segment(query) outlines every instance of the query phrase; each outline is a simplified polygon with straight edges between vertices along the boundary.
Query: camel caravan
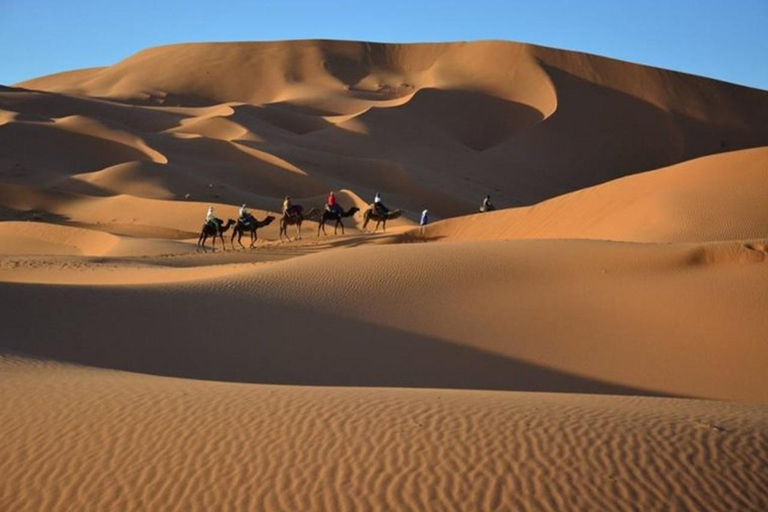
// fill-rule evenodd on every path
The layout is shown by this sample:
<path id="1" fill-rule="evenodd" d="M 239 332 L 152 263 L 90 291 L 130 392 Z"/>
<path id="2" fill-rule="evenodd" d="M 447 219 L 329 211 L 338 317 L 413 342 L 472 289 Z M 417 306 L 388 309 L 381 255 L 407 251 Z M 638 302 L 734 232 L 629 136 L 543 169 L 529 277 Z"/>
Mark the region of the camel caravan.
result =
<path id="1" fill-rule="evenodd" d="M 286 196 L 282 205 L 282 215 L 279 221 L 279 236 L 281 241 L 285 239 L 289 241 L 301 239 L 301 227 L 304 220 L 318 221 L 317 236 L 326 235 L 326 223 L 334 222 L 334 235 L 338 234 L 338 227 L 345 234 L 343 219 L 352 217 L 361 210 L 354 206 L 345 211 L 337 202 L 334 192 L 330 192 L 324 210 L 313 208 L 305 213 L 301 205 L 292 204 L 290 197 Z M 214 207 L 210 206 L 196 246 L 206 251 L 206 242 L 209 236 L 212 240 L 212 249 L 215 250 L 216 238 L 220 239 L 223 250 L 227 250 L 223 236 L 232 228 L 232 234 L 230 240 L 233 251 L 236 237 L 240 246 L 245 249 L 241 239 L 246 232 L 250 238 L 249 249 L 253 249 L 258 238 L 257 233 L 258 229 L 269 225 L 275 220 L 274 216 L 268 215 L 262 220 L 257 220 L 247 209 L 247 205 L 240 206 L 238 220 L 228 219 L 226 223 L 215 216 Z M 402 211 L 398 209 L 390 210 L 382 203 L 380 194 L 376 193 L 373 203 L 363 213 L 363 231 L 368 231 L 367 227 L 370 221 L 375 221 L 374 234 L 380 227 L 386 232 L 386 221 L 401 217 Z M 292 240 L 288 233 L 288 226 L 296 226 L 295 236 Z"/>

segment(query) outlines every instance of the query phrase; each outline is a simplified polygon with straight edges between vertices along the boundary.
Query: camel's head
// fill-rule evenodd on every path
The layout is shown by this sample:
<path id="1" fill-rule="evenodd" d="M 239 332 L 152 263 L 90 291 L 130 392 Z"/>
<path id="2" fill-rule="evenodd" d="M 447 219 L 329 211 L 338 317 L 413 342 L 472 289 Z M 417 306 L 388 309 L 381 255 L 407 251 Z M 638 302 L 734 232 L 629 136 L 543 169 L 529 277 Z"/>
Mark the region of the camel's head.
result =
<path id="1" fill-rule="evenodd" d="M 272 215 L 268 215 L 265 219 L 266 226 L 272 222 L 276 219 L 276 217 Z"/>
<path id="2" fill-rule="evenodd" d="M 349 213 L 350 211 L 350 216 L 354 215 L 361 210 L 360 209 L 360 208 L 354 206 L 350 208 Z"/>

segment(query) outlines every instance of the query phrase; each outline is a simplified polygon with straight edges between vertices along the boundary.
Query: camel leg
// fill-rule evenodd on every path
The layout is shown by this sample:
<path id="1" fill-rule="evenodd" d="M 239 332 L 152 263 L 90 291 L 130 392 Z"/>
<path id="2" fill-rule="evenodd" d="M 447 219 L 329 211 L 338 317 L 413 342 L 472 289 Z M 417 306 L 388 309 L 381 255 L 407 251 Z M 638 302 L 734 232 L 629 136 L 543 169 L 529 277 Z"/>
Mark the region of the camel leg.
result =
<path id="1" fill-rule="evenodd" d="M 382 232 L 386 233 L 386 222 L 387 220 L 386 217 L 383 221 L 382 228 Z"/>
<path id="2" fill-rule="evenodd" d="M 221 241 L 222 246 L 222 250 L 225 252 L 226 251 L 226 247 L 225 242 L 223 236 L 223 234 L 219 233 L 219 237 Z"/>
<path id="3" fill-rule="evenodd" d="M 252 249 L 257 239 L 256 230 L 254 230 L 250 232 L 251 237 L 251 241 L 250 248 Z"/>
<path id="4" fill-rule="evenodd" d="M 202 231 L 199 238 L 197 244 L 196 252 L 199 252 L 199 250 L 203 241 L 204 241 L 204 231 Z"/>

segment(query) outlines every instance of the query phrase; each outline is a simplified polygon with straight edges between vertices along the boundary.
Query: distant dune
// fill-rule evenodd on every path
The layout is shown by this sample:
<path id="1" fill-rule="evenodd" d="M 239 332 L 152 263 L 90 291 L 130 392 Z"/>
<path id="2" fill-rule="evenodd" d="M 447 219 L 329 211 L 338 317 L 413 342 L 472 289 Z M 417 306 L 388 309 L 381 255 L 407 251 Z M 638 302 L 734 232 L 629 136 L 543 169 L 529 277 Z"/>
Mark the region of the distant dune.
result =
<path id="1" fill-rule="evenodd" d="M 432 44 L 313 41 L 183 44 L 148 49 L 112 66 L 66 72 L 0 88 L 0 510 L 767 510 L 768 506 L 768 344 L 768 92 L 591 55 L 500 41 Z M 305 207 L 302 234 L 292 225 L 281 242 L 278 219 L 258 230 L 253 249 L 242 249 L 228 228 L 213 253 L 196 247 L 208 206 L 223 220 L 235 219 L 243 202 L 259 220 L 279 216 L 284 196 Z M 387 206 L 404 213 L 375 234 L 363 217 L 377 191 Z M 320 214 L 331 189 L 343 208 L 361 211 L 318 233 Z M 476 213 L 487 193 L 499 210 Z M 426 227 L 416 226 L 423 208 L 433 221 Z"/>
<path id="2" fill-rule="evenodd" d="M 19 176 L 17 182 L 74 188 L 72 175 L 95 172 L 121 162 L 169 160 L 158 180 L 169 197 L 179 198 L 188 193 L 198 199 L 236 203 L 245 198 L 261 209 L 273 208 L 281 195 L 309 196 L 344 187 L 368 199 L 377 189 L 414 219 L 425 206 L 441 217 L 473 212 L 487 192 L 502 206 L 529 204 L 630 174 L 666 166 L 709 154 L 768 144 L 768 101 L 764 92 L 703 78 L 577 53 L 506 42 L 394 45 L 325 41 L 296 41 L 271 43 L 184 44 L 149 49 L 109 67 L 30 80 L 17 86 L 46 93 L 7 89 L 0 95 L 0 107 L 16 117 L 0 128 L 4 140 L 36 140 L 36 151 L 31 154 L 22 143 L 7 157 L 17 164 L 48 168 L 49 176 Z M 46 122 L 77 115 L 104 125 L 102 141 L 71 123 Z M 57 148 L 67 145 L 66 159 Z M 105 187 L 113 194 L 122 188 Z M 293 165 L 304 173 L 289 172 Z"/>
<path id="3" fill-rule="evenodd" d="M 422 237 L 455 241 L 545 238 L 579 238 L 642 242 L 695 242 L 719 240 L 743 240 L 768 238 L 768 147 L 704 157 L 666 168 L 631 176 L 554 198 L 531 207 L 504 210 L 449 219 L 414 233 Z"/>

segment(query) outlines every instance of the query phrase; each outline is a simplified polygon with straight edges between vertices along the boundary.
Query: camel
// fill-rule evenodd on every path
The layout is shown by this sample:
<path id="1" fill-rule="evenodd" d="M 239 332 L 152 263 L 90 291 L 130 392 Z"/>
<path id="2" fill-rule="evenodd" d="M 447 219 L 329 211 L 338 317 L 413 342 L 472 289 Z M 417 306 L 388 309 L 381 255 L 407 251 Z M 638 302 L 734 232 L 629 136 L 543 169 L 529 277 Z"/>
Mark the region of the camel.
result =
<path id="1" fill-rule="evenodd" d="M 245 224 L 239 219 L 233 229 L 231 240 L 232 247 L 234 250 L 234 240 L 236 235 L 238 242 L 244 249 L 245 247 L 240 240 L 245 232 L 250 233 L 251 242 L 249 248 L 253 248 L 257 239 L 257 230 L 268 225 L 275 220 L 275 216 L 269 215 L 263 220 L 261 222 L 250 216 L 251 222 Z"/>
<path id="2" fill-rule="evenodd" d="M 363 215 L 364 221 L 363 228 L 364 232 L 367 228 L 367 225 L 370 220 L 376 220 L 377 223 L 373 232 L 375 233 L 381 223 L 384 233 L 386 230 L 386 224 L 387 220 L 396 219 L 402 215 L 402 211 L 398 209 L 389 211 L 386 215 L 382 215 L 373 208 L 368 208 Z"/>
<path id="3" fill-rule="evenodd" d="M 325 223 L 328 221 L 335 220 L 334 231 L 334 235 L 337 234 L 338 227 L 341 226 L 342 230 L 342 234 L 344 234 L 344 226 L 341 218 L 351 217 L 360 210 L 358 207 L 353 206 L 346 212 L 340 207 L 333 211 L 324 210 L 322 214 L 318 226 L 318 236 L 320 236 L 321 229 L 325 236 Z"/>
<path id="4" fill-rule="evenodd" d="M 292 225 L 297 225 L 297 234 L 294 240 L 301 239 L 301 226 L 304 219 L 316 215 L 317 210 L 313 207 L 305 216 L 303 213 L 303 208 L 299 205 L 293 205 L 291 213 L 284 213 L 280 220 L 279 235 L 281 242 L 284 234 L 288 241 L 293 241 L 287 234 L 287 226 Z"/>
<path id="5" fill-rule="evenodd" d="M 201 232 L 197 245 L 197 251 L 202 247 L 205 253 L 205 243 L 208 237 L 212 237 L 212 248 L 215 252 L 215 241 L 217 236 L 221 239 L 223 250 L 226 250 L 222 234 L 227 231 L 235 221 L 232 219 L 228 219 L 227 223 L 222 226 L 223 222 L 221 219 L 215 218 L 214 220 L 220 226 L 218 233 L 216 231 L 207 221 L 203 226 Z"/>

